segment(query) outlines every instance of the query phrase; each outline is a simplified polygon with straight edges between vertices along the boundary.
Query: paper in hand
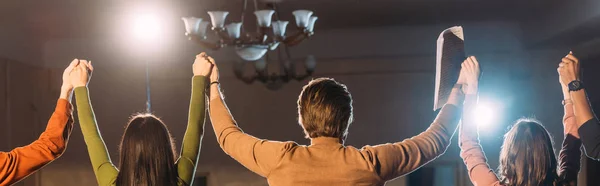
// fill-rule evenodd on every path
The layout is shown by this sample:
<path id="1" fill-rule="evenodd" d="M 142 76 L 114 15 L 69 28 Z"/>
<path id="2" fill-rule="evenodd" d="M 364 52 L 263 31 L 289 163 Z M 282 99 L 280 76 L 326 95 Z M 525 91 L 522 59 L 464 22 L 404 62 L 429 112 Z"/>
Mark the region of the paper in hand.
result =
<path id="1" fill-rule="evenodd" d="M 434 111 L 441 108 L 447 101 L 453 87 L 457 81 L 460 73 L 461 64 L 466 58 L 464 47 L 464 36 L 462 26 L 456 26 L 447 29 L 442 32 L 438 38 L 437 43 L 436 66 L 436 72 L 434 100 Z"/>

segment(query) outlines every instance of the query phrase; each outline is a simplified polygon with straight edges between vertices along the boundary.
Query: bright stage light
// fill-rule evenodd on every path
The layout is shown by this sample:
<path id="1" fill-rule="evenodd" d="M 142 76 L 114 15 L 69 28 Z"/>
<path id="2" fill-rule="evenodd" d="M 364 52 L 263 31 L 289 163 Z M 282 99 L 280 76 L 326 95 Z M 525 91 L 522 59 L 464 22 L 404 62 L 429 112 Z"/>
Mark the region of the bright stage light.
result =
<path id="1" fill-rule="evenodd" d="M 477 123 L 480 128 L 485 128 L 492 124 L 496 119 L 496 113 L 492 104 L 487 103 L 483 102 L 478 103 L 478 104 L 473 112 L 474 121 Z"/>
<path id="2" fill-rule="evenodd" d="M 161 33 L 161 25 L 159 17 L 153 14 L 146 13 L 142 13 L 140 14 L 136 14 L 133 19 L 133 24 L 132 33 L 135 38 L 140 40 L 145 41 L 155 40 Z"/>

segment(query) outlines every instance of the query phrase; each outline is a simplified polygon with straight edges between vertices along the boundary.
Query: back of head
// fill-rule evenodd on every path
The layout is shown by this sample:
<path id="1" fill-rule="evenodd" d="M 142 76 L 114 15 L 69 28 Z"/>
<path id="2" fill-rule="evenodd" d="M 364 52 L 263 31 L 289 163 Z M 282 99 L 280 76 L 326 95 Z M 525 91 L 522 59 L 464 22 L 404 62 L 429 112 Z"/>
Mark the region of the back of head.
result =
<path id="1" fill-rule="evenodd" d="M 173 141 L 165 124 L 158 118 L 150 114 L 140 114 L 132 117 L 127 126 L 120 145 L 120 152 L 119 173 L 116 180 L 116 186 L 127 186 L 142 185 L 146 186 L 153 185 L 163 185 L 168 186 L 173 185 L 177 185 L 177 171 L 175 167 L 175 157 Z"/>
<path id="2" fill-rule="evenodd" d="M 352 98 L 346 86 L 330 78 L 319 78 L 311 81 L 305 86 L 303 88 L 298 100 L 298 105 L 299 121 L 305 132 L 307 138 L 326 137 L 334 137 L 342 139 L 346 136 L 348 127 L 352 121 Z"/>
<path id="3" fill-rule="evenodd" d="M 502 183 L 511 186 L 543 186 L 556 185 L 558 182 L 557 167 L 557 161 L 554 152 L 552 139 L 546 129 L 537 121 L 530 119 L 519 119 L 516 123 L 505 136 L 504 142 L 501 150 L 500 157 L 499 175 Z"/>

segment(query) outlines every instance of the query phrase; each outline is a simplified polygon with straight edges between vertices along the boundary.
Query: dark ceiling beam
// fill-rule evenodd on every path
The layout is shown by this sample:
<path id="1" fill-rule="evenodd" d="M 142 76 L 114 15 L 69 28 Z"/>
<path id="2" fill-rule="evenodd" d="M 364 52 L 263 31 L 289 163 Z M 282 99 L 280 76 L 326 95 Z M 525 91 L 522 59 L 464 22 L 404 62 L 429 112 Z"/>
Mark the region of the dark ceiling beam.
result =
<path id="1" fill-rule="evenodd" d="M 551 48 L 563 47 L 572 48 L 576 48 L 576 47 L 589 42 L 596 39 L 600 38 L 600 35 L 597 33 L 600 33 L 600 16 L 593 17 L 595 18 L 590 18 L 586 21 L 574 26 L 570 27 L 555 34 L 545 39 L 535 42 L 529 44 L 528 48 L 536 49 Z"/>
<path id="2" fill-rule="evenodd" d="M 596 38 L 600 30 L 600 1 L 596 0 L 579 0 L 575 2 L 560 2 L 553 5 L 550 9 L 543 13 L 538 14 L 532 13 L 530 18 L 522 22 L 522 26 L 524 31 L 524 43 L 527 48 L 533 49 L 556 48 L 558 47 L 573 48 Z"/>

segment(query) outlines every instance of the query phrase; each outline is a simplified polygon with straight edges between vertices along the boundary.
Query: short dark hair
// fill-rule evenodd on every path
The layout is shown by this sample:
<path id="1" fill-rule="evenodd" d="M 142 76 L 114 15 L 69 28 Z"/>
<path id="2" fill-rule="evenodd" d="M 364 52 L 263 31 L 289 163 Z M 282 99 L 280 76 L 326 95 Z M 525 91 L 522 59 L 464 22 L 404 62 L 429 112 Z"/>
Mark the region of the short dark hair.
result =
<path id="1" fill-rule="evenodd" d="M 331 78 L 318 78 L 310 81 L 308 84 L 304 86 L 297 103 L 298 104 L 299 122 L 303 128 L 307 138 L 326 137 L 333 137 L 342 138 L 346 136 L 348 128 L 353 119 L 352 97 L 347 88 L 344 84 L 338 82 Z"/>

